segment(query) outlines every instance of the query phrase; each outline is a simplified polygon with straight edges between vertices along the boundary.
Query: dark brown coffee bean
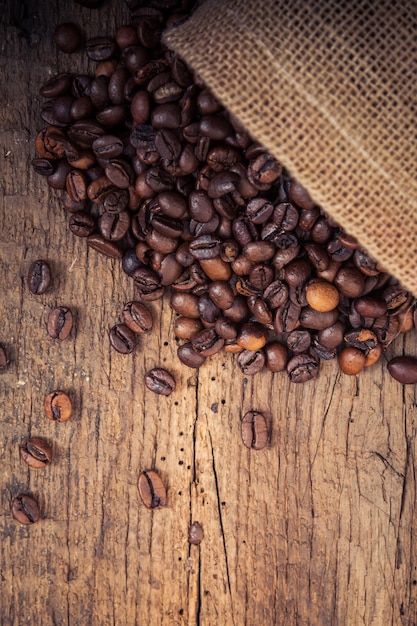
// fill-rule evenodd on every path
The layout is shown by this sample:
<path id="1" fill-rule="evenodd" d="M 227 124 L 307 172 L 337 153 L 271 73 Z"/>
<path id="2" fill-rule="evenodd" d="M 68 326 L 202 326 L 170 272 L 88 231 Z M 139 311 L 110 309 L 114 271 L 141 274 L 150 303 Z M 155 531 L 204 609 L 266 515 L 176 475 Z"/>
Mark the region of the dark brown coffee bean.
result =
<path id="1" fill-rule="evenodd" d="M 324 347 L 328 349 L 334 349 L 343 343 L 343 339 L 345 332 L 345 326 L 342 322 L 338 321 L 332 325 L 320 330 L 317 335 L 319 343 Z"/>
<path id="2" fill-rule="evenodd" d="M 124 323 L 120 323 L 115 325 L 110 329 L 109 334 L 110 344 L 115 350 L 121 354 L 130 354 L 134 349 L 136 345 L 136 339 L 134 331 L 130 328 Z"/>
<path id="3" fill-rule="evenodd" d="M 197 332 L 191 338 L 191 344 L 193 349 L 196 353 L 205 357 L 212 356 L 221 350 L 224 344 L 224 339 L 217 334 L 214 328 L 207 328 Z"/>
<path id="4" fill-rule="evenodd" d="M 242 373 L 246 375 L 253 375 L 259 372 L 263 367 L 265 363 L 265 356 L 263 351 L 259 350 L 253 351 L 244 349 L 238 354 L 237 361 L 238 366 Z"/>
<path id="5" fill-rule="evenodd" d="M 364 317 L 381 317 L 385 315 L 387 311 L 387 305 L 385 301 L 379 298 L 368 296 L 365 296 L 355 299 L 353 305 L 358 314 Z"/>
<path id="6" fill-rule="evenodd" d="M 195 521 L 191 525 L 188 530 L 188 542 L 193 545 L 199 545 L 204 537 L 204 532 L 202 527 L 199 522 Z"/>
<path id="7" fill-rule="evenodd" d="M 31 496 L 27 494 L 20 494 L 13 499 L 11 507 L 13 518 L 22 525 L 29 525 L 37 522 L 40 517 L 40 513 L 37 501 Z"/>
<path id="8" fill-rule="evenodd" d="M 250 410 L 241 418 L 241 434 L 242 440 L 245 446 L 250 449 L 261 450 L 267 446 L 269 437 L 268 426 L 264 415 L 256 410 Z"/>
<path id="9" fill-rule="evenodd" d="M 194 351 L 191 342 L 186 342 L 186 343 L 178 347 L 177 352 L 178 357 L 181 362 L 185 365 L 192 368 L 198 368 L 202 366 L 206 360 L 205 356 Z"/>
<path id="10" fill-rule="evenodd" d="M 310 346 L 311 342 L 311 337 L 310 333 L 306 330 L 294 330 L 287 334 L 286 341 L 289 350 L 295 354 L 307 352 Z"/>
<path id="11" fill-rule="evenodd" d="M 361 297 L 365 289 L 365 281 L 362 273 L 354 267 L 342 267 L 338 272 L 334 280 L 334 285 L 337 287 L 341 294 L 350 298 L 356 298 Z"/>
<path id="12" fill-rule="evenodd" d="M 288 351 L 287 347 L 283 344 L 277 341 L 272 341 L 266 345 L 264 349 L 265 359 L 265 366 L 269 371 L 274 372 L 279 372 L 285 370 L 288 360 Z"/>
<path id="13" fill-rule="evenodd" d="M 52 448 L 48 442 L 44 439 L 39 437 L 31 437 L 31 438 L 24 439 L 20 445 L 20 453 L 21 457 L 27 464 L 30 468 L 38 469 L 46 467 L 52 461 Z"/>
<path id="14" fill-rule="evenodd" d="M 96 223 L 94 217 L 88 213 L 78 212 L 71 216 L 69 223 L 69 228 L 73 234 L 79 237 L 88 237 L 93 234 L 96 227 Z"/>
<path id="15" fill-rule="evenodd" d="M 166 370 L 162 368 L 157 367 L 152 369 L 146 373 L 145 378 L 145 384 L 148 389 L 159 395 L 169 396 L 175 389 L 176 385 L 174 377 Z"/>
<path id="16" fill-rule="evenodd" d="M 417 384 L 417 358 L 408 356 L 399 356 L 392 359 L 388 362 L 388 371 L 393 378 L 402 384 Z"/>
<path id="17" fill-rule="evenodd" d="M 53 339 L 57 339 L 61 341 L 67 338 L 71 331 L 73 323 L 73 316 L 70 308 L 63 306 L 53 308 L 48 317 L 47 329 L 48 333 Z"/>
<path id="18" fill-rule="evenodd" d="M 250 162 L 248 170 L 249 180 L 258 184 L 265 185 L 269 185 L 276 180 L 282 174 L 282 167 L 268 152 L 264 152 Z"/>
<path id="19" fill-rule="evenodd" d="M 29 290 L 36 295 L 41 295 L 47 291 L 51 283 L 52 275 L 50 265 L 44 260 L 37 260 L 32 263 L 29 269 L 27 279 Z"/>
<path id="20" fill-rule="evenodd" d="M 44 402 L 44 408 L 46 416 L 51 420 L 59 422 L 63 422 L 69 419 L 72 414 L 72 403 L 68 394 L 60 390 L 56 390 L 47 395 Z"/>
<path id="21" fill-rule="evenodd" d="M 85 43 L 85 50 L 87 55 L 91 60 L 99 62 L 110 59 L 115 56 L 116 50 L 116 44 L 111 38 L 98 36 L 88 39 Z"/>
<path id="22" fill-rule="evenodd" d="M 140 497 L 144 505 L 149 509 L 159 509 L 166 505 L 167 501 L 167 496 L 165 487 L 159 475 L 153 470 L 142 471 L 138 480 L 138 488 Z"/>
<path id="23" fill-rule="evenodd" d="M 287 371 L 291 382 L 298 383 L 302 383 L 310 380 L 316 377 L 319 371 L 319 364 L 317 358 L 309 354 L 298 354 L 290 359 L 287 364 Z"/>
<path id="24" fill-rule="evenodd" d="M 112 258 L 122 258 L 123 254 L 122 250 L 117 242 L 107 241 L 102 235 L 98 234 L 93 234 L 87 237 L 87 243 L 90 247 L 99 252 L 103 254 Z"/>
<path id="25" fill-rule="evenodd" d="M 135 301 L 131 301 L 126 303 L 123 310 L 123 316 L 124 322 L 130 329 L 139 334 L 149 332 L 153 326 L 153 316 L 150 310 L 143 303 Z"/>
<path id="26" fill-rule="evenodd" d="M 333 325 L 338 320 L 339 314 L 337 308 L 327 312 L 322 312 L 316 311 L 308 306 L 303 308 L 300 314 L 299 319 L 302 326 L 308 329 L 318 330 L 322 330 L 327 328 Z"/>
<path id="27" fill-rule="evenodd" d="M 82 40 L 80 29 L 76 24 L 70 23 L 62 23 L 55 28 L 53 35 L 54 42 L 58 49 L 65 53 L 72 53 L 76 51 L 80 48 Z"/>
<path id="28" fill-rule="evenodd" d="M 7 369 L 9 364 L 9 359 L 6 351 L 4 347 L 0 345 L 0 374 L 4 373 Z"/>

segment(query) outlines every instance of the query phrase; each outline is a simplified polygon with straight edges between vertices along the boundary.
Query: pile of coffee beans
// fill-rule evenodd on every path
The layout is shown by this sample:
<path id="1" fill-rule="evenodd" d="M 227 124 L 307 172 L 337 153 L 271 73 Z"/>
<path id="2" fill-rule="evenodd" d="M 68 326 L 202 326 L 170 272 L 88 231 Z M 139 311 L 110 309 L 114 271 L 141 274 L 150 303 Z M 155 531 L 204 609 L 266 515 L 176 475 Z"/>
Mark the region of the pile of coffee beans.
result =
<path id="1" fill-rule="evenodd" d="M 32 161 L 35 171 L 44 176 L 52 188 L 62 190 L 62 202 L 71 231 L 98 252 L 121 260 L 124 271 L 132 277 L 139 303 L 157 300 L 169 289 L 171 307 L 176 314 L 175 335 L 182 342 L 177 355 L 183 364 L 196 369 L 220 350 L 236 355 L 236 366 L 246 375 L 252 375 L 265 368 L 273 372 L 286 371 L 292 383 L 301 383 L 318 376 L 320 360 L 338 359 L 340 371 L 352 376 L 376 362 L 396 336 L 417 326 L 416 300 L 347 233 L 314 202 L 304 188 L 221 105 L 204 83 L 160 41 L 163 30 L 180 22 L 189 13 L 192 3 L 174 1 L 162 3 L 127 3 L 134 9 L 129 23 L 119 27 L 113 35 L 97 36 L 84 42 L 85 54 L 97 64 L 94 75 L 61 73 L 48 80 L 39 91 L 47 100 L 40 114 L 45 124 L 36 138 L 37 157 Z M 136 346 L 136 333 L 145 330 L 133 328 L 126 320 L 110 329 L 110 344 L 121 353 L 130 354 Z M 56 28 L 55 41 L 62 51 L 77 50 L 83 38 L 76 27 L 67 24 Z M 417 382 L 416 361 L 409 356 L 388 369 L 401 382 Z M 48 281 L 48 269 L 40 264 L 33 269 L 33 291 L 41 293 Z"/>

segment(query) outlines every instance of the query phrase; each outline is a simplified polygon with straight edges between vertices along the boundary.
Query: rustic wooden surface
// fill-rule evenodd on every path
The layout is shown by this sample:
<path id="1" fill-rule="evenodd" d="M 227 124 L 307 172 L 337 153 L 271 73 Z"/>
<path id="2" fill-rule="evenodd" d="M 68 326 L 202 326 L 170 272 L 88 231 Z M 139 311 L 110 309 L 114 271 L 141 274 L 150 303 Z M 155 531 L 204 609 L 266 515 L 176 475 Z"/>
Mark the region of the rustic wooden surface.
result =
<path id="1" fill-rule="evenodd" d="M 198 372 L 184 368 L 177 360 L 171 309 L 166 301 L 152 305 L 158 322 L 152 334 L 143 337 L 134 355 L 122 356 L 109 349 L 108 330 L 120 317 L 123 304 L 134 295 L 132 282 L 121 270 L 120 264 L 98 255 L 70 233 L 56 197 L 30 168 L 34 137 L 41 126 L 39 85 L 58 70 L 89 68 L 82 55 L 66 56 L 55 51 L 50 38 L 55 24 L 70 19 L 79 23 L 88 36 L 111 32 L 128 17 L 123 1 L 111 1 L 99 12 L 56 0 L 39 2 L 37 30 L 29 41 L 7 24 L 13 0 L 3 4 L 0 37 L 0 341 L 11 354 L 10 369 L 0 377 L 0 612 L 2 625 L 224 625 L 408 625 L 417 624 L 416 387 L 403 387 L 389 377 L 384 361 L 355 378 L 339 374 L 335 363 L 324 364 L 319 379 L 303 386 L 289 385 L 285 375 L 265 372 L 246 380 L 235 367 L 231 356 L 217 356 Z M 253 407 L 266 413 L 271 429 L 270 447 L 262 451 L 247 451 L 240 439 L 240 415 Z M 137 481 L 141 469 L 157 469 L 168 488 L 168 507 L 152 512 L 144 507 L 138 496 Z M 19 441 L 29 435 L 43 436 L 53 444 L 53 464 L 44 470 L 29 470 L 19 458 Z M 76 323 L 70 338 L 61 343 L 49 339 L 45 326 L 50 308 L 65 303 L 76 311 Z M 74 417 L 66 423 L 51 423 L 42 412 L 44 395 L 61 387 L 74 397 Z M 10 515 L 10 500 L 21 491 L 38 497 L 42 520 L 30 528 L 19 526 Z M 54 285 L 43 297 L 30 294 L 24 279 L 31 261 L 45 257 L 53 268 Z M 155 396 L 143 386 L 144 371 L 159 364 L 176 374 L 177 390 L 168 398 Z M 417 354 L 417 332 L 397 339 L 386 355 Z M 189 546 L 187 528 L 195 519 L 202 524 L 205 536 L 200 546 Z"/>

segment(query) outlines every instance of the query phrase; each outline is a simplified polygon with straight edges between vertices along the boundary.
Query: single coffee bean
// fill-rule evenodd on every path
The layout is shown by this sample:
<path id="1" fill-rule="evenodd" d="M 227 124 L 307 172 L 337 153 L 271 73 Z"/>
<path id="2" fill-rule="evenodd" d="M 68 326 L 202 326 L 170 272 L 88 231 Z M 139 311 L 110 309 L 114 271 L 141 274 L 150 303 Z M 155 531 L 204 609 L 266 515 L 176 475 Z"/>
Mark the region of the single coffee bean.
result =
<path id="1" fill-rule="evenodd" d="M 136 345 L 136 337 L 134 331 L 124 323 L 120 323 L 115 325 L 110 329 L 109 334 L 110 344 L 115 350 L 121 354 L 130 354 L 134 349 Z"/>
<path id="2" fill-rule="evenodd" d="M 402 384 L 417 384 L 417 358 L 408 356 L 398 356 L 390 360 L 388 364 L 388 371 L 393 378 Z"/>
<path id="3" fill-rule="evenodd" d="M 11 507 L 13 518 L 22 525 L 29 525 L 37 522 L 40 517 L 40 513 L 37 501 L 31 496 L 27 494 L 20 494 L 13 499 Z"/>
<path id="4" fill-rule="evenodd" d="M 328 349 L 334 349 L 342 344 L 345 332 L 345 323 L 338 321 L 333 324 L 323 329 L 319 330 L 317 337 L 318 337 L 318 342 L 324 347 Z"/>
<path id="5" fill-rule="evenodd" d="M 76 51 L 80 48 L 82 39 L 80 30 L 78 26 L 72 23 L 62 23 L 55 28 L 53 35 L 54 42 L 58 49 L 65 53 L 72 53 Z"/>
<path id="6" fill-rule="evenodd" d="M 98 234 L 93 234 L 87 237 L 87 242 L 88 246 L 100 253 L 113 258 L 122 258 L 123 254 L 121 247 L 119 246 L 117 242 L 106 240 L 102 235 Z"/>
<path id="7" fill-rule="evenodd" d="M 358 314 L 364 317 L 381 317 L 385 315 L 387 311 L 387 305 L 385 301 L 376 297 L 366 296 L 355 299 L 353 305 Z"/>
<path id="8" fill-rule="evenodd" d="M 150 370 L 145 376 L 145 384 L 148 389 L 159 395 L 169 396 L 175 389 L 176 385 L 174 377 L 166 370 L 162 368 L 157 367 Z"/>
<path id="9" fill-rule="evenodd" d="M 20 445 L 20 454 L 22 459 L 26 462 L 29 467 L 37 469 L 46 467 L 52 461 L 52 448 L 46 440 L 39 437 L 32 437 L 24 440 Z"/>
<path id="10" fill-rule="evenodd" d="M 319 371 L 319 365 L 318 360 L 315 356 L 308 354 L 299 354 L 292 357 L 287 364 L 287 371 L 291 382 L 298 383 L 304 383 L 316 377 Z"/>
<path id="11" fill-rule="evenodd" d="M 94 218 L 91 214 L 82 212 L 77 212 L 70 217 L 69 224 L 69 228 L 73 234 L 79 237 L 88 237 L 94 233 L 96 226 L 96 222 Z"/>
<path id="12" fill-rule="evenodd" d="M 71 417 L 73 409 L 71 399 L 66 392 L 59 390 L 55 390 L 47 395 L 44 402 L 44 408 L 46 416 L 52 421 L 63 422 L 67 420 Z"/>
<path id="13" fill-rule="evenodd" d="M 274 372 L 279 372 L 285 370 L 287 365 L 288 359 L 288 351 L 287 347 L 283 344 L 277 341 L 272 341 L 266 345 L 264 349 L 265 359 L 265 366 L 269 371 Z"/>
<path id="14" fill-rule="evenodd" d="M 268 442 L 269 437 L 268 426 L 264 415 L 257 411 L 251 410 L 244 415 L 241 420 L 241 435 L 244 445 L 248 448 L 258 450 L 264 449 Z"/>
<path id="15" fill-rule="evenodd" d="M 290 351 L 296 354 L 300 353 L 307 352 L 310 346 L 311 342 L 311 337 L 310 333 L 306 330 L 294 330 L 287 334 L 286 341 L 287 345 Z"/>
<path id="16" fill-rule="evenodd" d="M 191 342 L 187 342 L 177 348 L 177 355 L 180 361 L 185 365 L 192 368 L 197 368 L 201 367 L 204 363 L 206 359 L 204 355 L 197 353 L 193 348 Z"/>
<path id="17" fill-rule="evenodd" d="M 138 488 L 140 497 L 144 505 L 149 509 L 159 509 L 166 505 L 167 501 L 167 496 L 165 487 L 158 473 L 152 470 L 142 471 L 138 480 Z"/>
<path id="18" fill-rule="evenodd" d="M 61 341 L 67 338 L 71 331 L 73 323 L 73 316 L 70 308 L 64 306 L 60 306 L 51 311 L 48 317 L 47 329 L 48 333 L 53 339 L 57 339 Z"/>
<path id="19" fill-rule="evenodd" d="M 193 349 L 196 353 L 205 357 L 212 356 L 221 350 L 224 344 L 224 339 L 218 335 L 214 328 L 206 328 L 194 334 L 191 338 L 191 344 Z"/>
<path id="20" fill-rule="evenodd" d="M 342 372 L 348 375 L 355 375 L 361 372 L 365 366 L 366 358 L 365 354 L 359 349 L 353 346 L 348 346 L 339 353 L 338 359 L 339 367 Z"/>
<path id="21" fill-rule="evenodd" d="M 314 280 L 306 286 L 306 299 L 311 308 L 317 311 L 324 312 L 331 311 L 336 308 L 339 302 L 339 292 L 333 285 L 325 281 L 319 280 Z"/>
<path id="22" fill-rule="evenodd" d="M 199 545 L 204 537 L 204 533 L 203 529 L 201 525 L 198 521 L 194 521 L 191 525 L 188 530 L 188 542 L 193 545 Z"/>
<path id="23" fill-rule="evenodd" d="M 100 62 L 106 60 L 111 59 L 115 55 L 116 49 L 116 44 L 111 38 L 107 37 L 102 37 L 98 36 L 87 40 L 85 44 L 85 50 L 87 55 L 91 60 Z"/>
<path id="24" fill-rule="evenodd" d="M 4 373 L 7 369 L 9 364 L 9 361 L 7 353 L 4 347 L 0 345 L 0 374 Z"/>
<path id="25" fill-rule="evenodd" d="M 153 326 L 153 316 L 151 311 L 143 303 L 135 301 L 131 301 L 126 303 L 123 310 L 123 315 L 124 323 L 133 331 L 140 334 L 142 333 L 149 332 Z"/>
<path id="26" fill-rule="evenodd" d="M 36 295 L 41 295 L 47 291 L 51 283 L 52 274 L 51 273 L 51 269 L 48 263 L 44 260 L 36 260 L 30 266 L 27 279 L 29 290 Z"/>
<path id="27" fill-rule="evenodd" d="M 239 368 L 243 374 L 248 375 L 253 375 L 259 372 L 263 367 L 265 363 L 265 353 L 261 350 L 257 350 L 255 351 L 243 349 L 238 355 L 237 359 L 237 363 Z"/>
<path id="28" fill-rule="evenodd" d="M 262 348 L 267 342 L 269 334 L 267 329 L 261 324 L 254 322 L 248 322 L 243 324 L 237 336 L 236 340 L 237 344 L 246 350 L 256 351 Z"/>

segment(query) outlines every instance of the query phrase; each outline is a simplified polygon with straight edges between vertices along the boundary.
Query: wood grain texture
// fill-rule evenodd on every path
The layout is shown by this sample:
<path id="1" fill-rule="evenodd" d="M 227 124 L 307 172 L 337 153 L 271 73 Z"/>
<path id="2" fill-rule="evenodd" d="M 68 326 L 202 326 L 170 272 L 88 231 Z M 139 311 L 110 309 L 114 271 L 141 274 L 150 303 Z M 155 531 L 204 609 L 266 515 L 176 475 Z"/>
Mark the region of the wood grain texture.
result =
<path id="1" fill-rule="evenodd" d="M 384 361 L 354 378 L 339 374 L 335 363 L 323 364 L 319 378 L 305 385 L 290 384 L 285 375 L 265 372 L 245 379 L 229 354 L 215 356 L 198 372 L 185 368 L 177 361 L 172 312 L 166 299 L 151 305 L 157 321 L 152 333 L 142 336 L 134 354 L 125 357 L 109 347 L 108 330 L 120 318 L 123 304 L 134 296 L 133 283 L 122 271 L 119 262 L 104 258 L 71 235 L 56 196 L 30 168 L 36 133 L 41 128 L 39 85 L 58 70 L 89 70 L 84 56 L 58 54 L 50 41 L 55 24 L 68 20 L 79 22 L 88 36 L 111 32 L 128 17 L 122 0 L 109 1 L 99 12 L 55 0 L 39 3 L 37 22 L 41 36 L 29 42 L 8 24 L 12 3 L 5 3 L 1 26 L 0 65 L 2 84 L 0 95 L 0 342 L 10 352 L 11 366 L 0 378 L 0 624 L 5 625 L 203 625 L 413 625 L 417 624 L 416 485 L 416 386 L 403 387 L 389 377 Z M 265 412 L 271 432 L 269 447 L 261 451 L 247 450 L 240 440 L 240 417 L 251 408 Z M 167 487 L 168 506 L 149 512 L 140 501 L 136 483 L 142 469 L 156 469 Z M 53 444 L 54 462 L 45 470 L 28 470 L 19 457 L 19 441 L 28 435 L 44 437 Z M 11 518 L 10 501 L 19 491 L 36 495 L 43 519 L 31 528 L 21 527 Z M 43 413 L 43 397 L 53 389 L 65 389 L 74 400 L 74 416 L 66 423 L 51 423 Z M 47 336 L 46 323 L 50 309 L 64 303 L 76 313 L 74 329 L 68 339 L 60 343 Z M 41 297 L 29 293 L 25 276 L 31 261 L 43 257 L 50 262 L 54 277 L 53 287 Z M 176 376 L 177 390 L 169 397 L 157 397 L 143 385 L 144 371 L 161 364 Z M 417 332 L 396 339 L 386 355 L 417 354 Z M 199 546 L 188 544 L 187 531 L 193 520 L 203 525 L 204 539 Z"/>

